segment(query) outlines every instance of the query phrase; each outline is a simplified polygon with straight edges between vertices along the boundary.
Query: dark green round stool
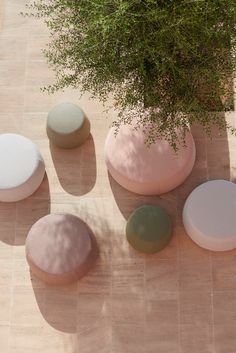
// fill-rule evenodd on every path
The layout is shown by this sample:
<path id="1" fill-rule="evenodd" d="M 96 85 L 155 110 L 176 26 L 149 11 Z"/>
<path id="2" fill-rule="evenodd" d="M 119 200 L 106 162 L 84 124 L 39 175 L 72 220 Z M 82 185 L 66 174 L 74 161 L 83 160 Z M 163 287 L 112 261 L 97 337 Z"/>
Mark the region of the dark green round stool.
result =
<path id="1" fill-rule="evenodd" d="M 71 103 L 61 103 L 56 106 L 49 112 L 47 120 L 47 134 L 49 139 L 52 143 L 58 147 L 65 148 L 74 148 L 79 146 L 88 138 L 90 131 L 90 123 L 88 119 L 85 115 L 82 109 L 76 105 Z"/>
<path id="2" fill-rule="evenodd" d="M 172 228 L 171 219 L 164 209 L 158 206 L 145 205 L 135 210 L 130 216 L 127 223 L 126 229 L 126 233 L 127 239 L 131 246 L 137 250 L 141 252 L 148 253 L 154 253 L 159 251 L 163 249 L 169 242 L 171 238 L 172 234 Z"/>

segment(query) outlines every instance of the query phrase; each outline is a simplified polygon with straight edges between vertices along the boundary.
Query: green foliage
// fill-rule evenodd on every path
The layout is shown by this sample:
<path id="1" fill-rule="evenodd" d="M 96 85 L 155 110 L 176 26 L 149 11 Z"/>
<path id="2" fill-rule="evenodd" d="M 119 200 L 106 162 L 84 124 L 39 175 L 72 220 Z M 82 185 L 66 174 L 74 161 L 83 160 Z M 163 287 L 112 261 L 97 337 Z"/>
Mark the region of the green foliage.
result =
<path id="1" fill-rule="evenodd" d="M 57 81 L 55 85 L 48 87 L 50 92 L 70 86 L 91 92 L 95 96 L 105 101 L 108 95 L 113 92 L 116 106 L 119 110 L 119 118 L 114 124 L 118 128 L 121 122 L 128 123 L 135 119 L 144 127 L 151 122 L 153 127 L 148 133 L 148 141 L 153 142 L 158 137 L 166 137 L 174 148 L 176 144 L 175 127 L 181 127 L 185 129 L 194 122 L 199 122 L 209 133 L 212 123 L 222 129 L 229 128 L 219 111 L 228 111 L 232 102 L 232 83 L 236 62 L 235 56 L 236 42 L 236 0 L 36 0 L 29 8 L 30 14 L 44 19 L 51 33 L 51 42 L 45 53 L 56 73 Z"/>

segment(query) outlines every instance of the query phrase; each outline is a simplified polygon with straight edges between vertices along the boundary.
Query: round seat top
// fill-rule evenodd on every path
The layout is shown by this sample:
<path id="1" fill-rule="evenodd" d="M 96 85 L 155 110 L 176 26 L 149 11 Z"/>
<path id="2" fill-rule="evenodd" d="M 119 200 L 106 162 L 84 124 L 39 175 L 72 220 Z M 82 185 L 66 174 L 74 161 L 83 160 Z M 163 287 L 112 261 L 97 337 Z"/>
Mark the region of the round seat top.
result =
<path id="1" fill-rule="evenodd" d="M 211 250 L 228 250 L 236 247 L 236 185 L 231 182 L 223 180 L 214 180 L 202 184 L 192 191 L 186 201 L 183 212 L 183 219 L 186 230 L 190 236 L 198 245 Z"/>
<path id="2" fill-rule="evenodd" d="M 149 253 L 156 252 L 164 248 L 170 240 L 172 233 L 171 219 L 164 209 L 158 206 L 146 205 L 135 210 L 130 216 L 127 222 L 126 231 L 127 238 L 130 244 L 135 248 L 140 251 Z"/>
<path id="3" fill-rule="evenodd" d="M 34 264 L 36 266 L 41 270 L 47 273 L 57 275 L 68 273 L 75 271 L 85 264 L 92 250 L 93 245 L 91 236 L 91 232 L 87 225 L 79 218 L 70 214 L 50 214 L 38 220 L 32 227 L 27 237 L 26 244 L 26 254 Z"/>
<path id="4" fill-rule="evenodd" d="M 54 131 L 59 134 L 70 134 L 80 129 L 82 126 L 84 122 L 85 118 L 84 112 L 76 105 L 72 103 L 62 103 L 57 105 L 49 112 L 48 117 L 47 123 L 50 128 Z"/>
<path id="5" fill-rule="evenodd" d="M 120 126 L 117 136 L 115 133 L 115 128 L 110 129 L 105 142 L 105 160 L 109 171 L 113 178 L 120 184 L 127 189 L 136 193 L 145 195 L 152 194 L 159 194 L 167 192 L 181 184 L 191 172 L 195 159 L 195 145 L 191 133 L 186 133 L 186 147 L 179 145 L 179 149 L 176 154 L 167 141 L 163 139 L 159 139 L 148 147 L 145 143 L 147 136 L 141 128 L 134 129 L 134 126 L 127 124 Z"/>
<path id="6" fill-rule="evenodd" d="M 32 141 L 28 139 L 23 136 L 16 134 L 9 133 L 5 134 L 1 134 L 0 137 L 0 189 L 9 189 L 14 188 L 26 182 L 33 175 L 37 168 L 40 161 L 39 152 L 36 146 Z"/>

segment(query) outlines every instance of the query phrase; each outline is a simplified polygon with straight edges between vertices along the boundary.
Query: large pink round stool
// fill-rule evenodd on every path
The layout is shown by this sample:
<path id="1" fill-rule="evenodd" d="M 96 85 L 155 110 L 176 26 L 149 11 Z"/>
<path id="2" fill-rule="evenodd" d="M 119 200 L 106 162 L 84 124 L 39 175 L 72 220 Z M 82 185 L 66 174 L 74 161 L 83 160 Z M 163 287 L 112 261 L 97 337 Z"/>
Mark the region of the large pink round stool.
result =
<path id="1" fill-rule="evenodd" d="M 41 218 L 33 225 L 28 234 L 26 241 L 26 257 L 30 267 L 35 276 L 47 283 L 52 284 L 66 284 L 77 280 L 85 275 L 93 265 L 98 255 L 98 250 L 95 238 L 89 227 L 79 218 L 70 214 L 51 214 Z"/>
<path id="2" fill-rule="evenodd" d="M 159 139 L 149 147 L 145 145 L 146 136 L 141 128 L 135 129 L 130 125 L 122 125 L 117 135 L 115 135 L 115 129 L 111 128 L 106 139 L 105 146 L 105 159 L 108 170 L 111 175 L 120 185 L 129 190 L 138 194 L 148 195 L 163 194 L 181 185 L 190 173 L 194 165 L 196 152 L 193 138 L 190 132 L 186 135 L 186 147 L 180 145 L 177 153 L 175 153 L 167 141 Z"/>

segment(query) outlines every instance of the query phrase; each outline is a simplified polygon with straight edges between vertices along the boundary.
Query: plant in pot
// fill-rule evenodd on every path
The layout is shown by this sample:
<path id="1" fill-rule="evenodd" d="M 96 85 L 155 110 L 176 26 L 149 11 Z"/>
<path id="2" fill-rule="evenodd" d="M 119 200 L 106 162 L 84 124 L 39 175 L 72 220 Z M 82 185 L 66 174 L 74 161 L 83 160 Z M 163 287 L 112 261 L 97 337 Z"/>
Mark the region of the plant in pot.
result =
<path id="1" fill-rule="evenodd" d="M 132 150 L 138 149 L 130 156 L 128 151 L 116 156 L 117 159 L 142 160 L 142 164 L 132 166 L 136 176 L 143 169 L 148 168 L 150 175 L 164 170 L 165 178 L 171 169 L 187 170 L 172 186 L 156 189 L 151 188 L 151 193 L 160 193 L 176 186 L 189 174 L 194 161 L 194 144 L 189 134 L 189 127 L 194 123 L 199 123 L 208 134 L 213 124 L 220 129 L 229 129 L 234 133 L 233 127 L 228 124 L 219 112 L 226 111 L 232 108 L 232 90 L 236 61 L 235 57 L 236 41 L 236 0 L 203 0 L 199 1 L 183 0 L 90 0 L 36 0 L 29 8 L 32 15 L 43 18 L 50 30 L 51 40 L 45 54 L 56 73 L 57 80 L 55 84 L 46 88 L 51 92 L 70 86 L 77 88 L 82 92 L 88 91 L 105 102 L 111 91 L 119 114 L 113 125 L 113 131 L 118 132 L 117 139 L 110 138 L 106 145 L 116 144 L 120 141 L 119 148 L 124 145 L 124 134 L 132 143 Z M 152 164 L 157 168 L 148 167 L 145 158 L 150 163 L 159 153 L 166 155 L 161 160 L 155 159 Z M 119 160 L 114 167 L 119 176 L 124 173 Z M 151 182 L 145 177 L 141 175 L 139 179 L 143 182 Z M 170 161 L 170 166 L 164 167 L 165 161 Z M 174 156 L 172 149 L 178 150 L 178 154 Z M 142 159 L 140 140 L 144 154 Z M 180 163 L 182 155 L 186 162 Z M 135 175 L 125 175 L 132 179 Z M 130 189 L 130 179 L 126 186 Z M 146 148 L 143 142 L 151 147 Z M 118 181 L 123 184 L 122 177 Z"/>

